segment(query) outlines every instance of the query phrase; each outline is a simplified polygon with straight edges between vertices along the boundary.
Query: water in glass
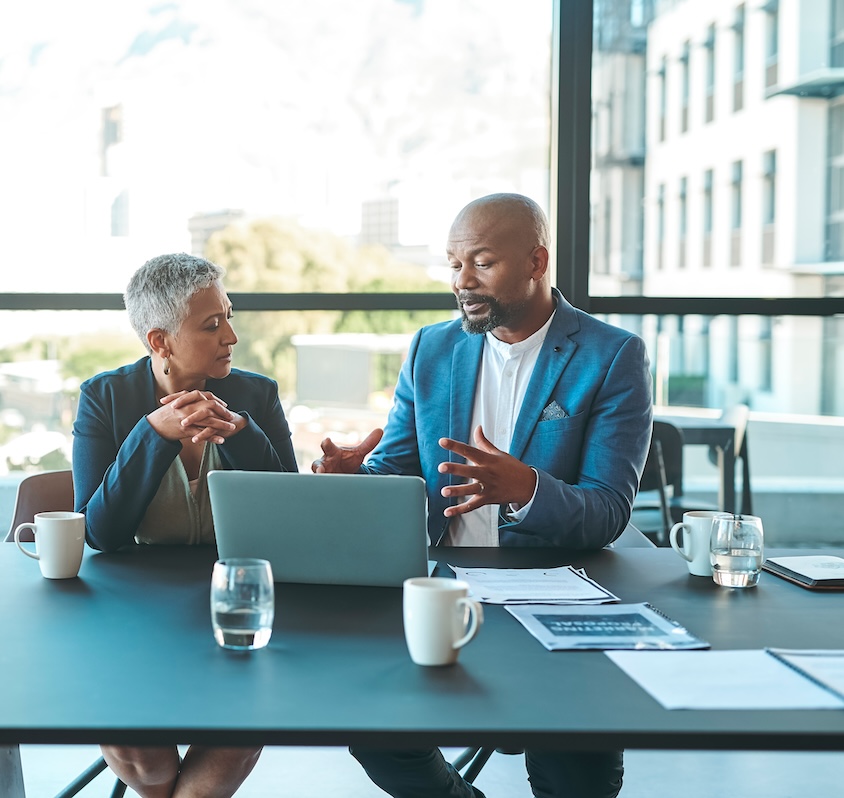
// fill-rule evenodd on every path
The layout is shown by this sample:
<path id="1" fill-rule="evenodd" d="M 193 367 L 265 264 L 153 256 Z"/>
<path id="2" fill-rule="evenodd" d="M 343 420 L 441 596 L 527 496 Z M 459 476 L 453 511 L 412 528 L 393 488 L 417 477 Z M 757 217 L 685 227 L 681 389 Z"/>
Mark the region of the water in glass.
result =
<path id="1" fill-rule="evenodd" d="M 265 647 L 268 643 L 272 632 L 273 613 L 271 609 L 257 608 L 251 604 L 241 604 L 234 602 L 219 601 L 212 608 L 212 624 L 215 638 L 218 644 L 226 648 L 248 650 Z"/>
<path id="2" fill-rule="evenodd" d="M 758 583 L 762 562 L 762 556 L 761 552 L 748 549 L 717 549 L 711 552 L 711 561 L 713 569 L 713 580 L 720 585 L 730 587 L 752 587 Z"/>

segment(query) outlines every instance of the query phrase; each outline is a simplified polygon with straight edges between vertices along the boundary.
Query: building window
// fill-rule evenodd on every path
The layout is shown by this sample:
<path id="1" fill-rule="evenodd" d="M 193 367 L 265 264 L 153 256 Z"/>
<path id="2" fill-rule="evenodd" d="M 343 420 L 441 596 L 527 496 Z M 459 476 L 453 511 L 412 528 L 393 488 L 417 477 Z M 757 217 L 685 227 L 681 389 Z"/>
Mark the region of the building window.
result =
<path id="1" fill-rule="evenodd" d="M 706 124 L 714 120 L 715 75 L 715 47 L 716 43 L 715 24 L 709 26 L 704 44 L 706 52 L 705 83 L 705 103 L 704 120 Z"/>
<path id="2" fill-rule="evenodd" d="M 678 225 L 679 239 L 678 262 L 678 268 L 685 268 L 686 264 L 687 228 L 687 177 L 681 177 L 680 182 L 678 203 L 679 215 Z"/>
<path id="3" fill-rule="evenodd" d="M 744 70 L 745 50 L 745 5 L 740 5 L 736 10 L 733 27 L 734 35 L 734 50 L 733 111 L 740 111 L 743 107 Z"/>
<path id="4" fill-rule="evenodd" d="M 100 175 L 107 176 L 112 174 L 109 163 L 109 158 L 112 148 L 123 142 L 123 114 L 121 105 L 103 108 L 101 115 L 101 138 L 100 161 Z"/>
<path id="5" fill-rule="evenodd" d="M 111 206 L 111 237 L 125 237 L 129 235 L 129 205 L 128 190 L 123 190 L 113 200 Z"/>
<path id="6" fill-rule="evenodd" d="M 687 132 L 689 125 L 689 103 L 690 81 L 690 42 L 684 42 L 682 54 L 680 59 L 681 67 L 681 109 L 680 128 L 681 132 Z"/>
<path id="7" fill-rule="evenodd" d="M 657 211 L 657 268 L 661 271 L 664 267 L 664 248 L 665 226 L 665 188 L 664 184 L 660 184 L 658 188 Z"/>
<path id="8" fill-rule="evenodd" d="M 664 141 L 666 137 L 666 118 L 667 96 L 667 58 L 663 57 L 661 61 L 660 68 L 658 72 L 659 86 L 659 141 Z"/>
<path id="9" fill-rule="evenodd" d="M 763 211 L 762 263 L 767 265 L 774 263 L 775 226 L 776 216 L 776 171 L 777 167 L 776 150 L 763 153 Z"/>
<path id="10" fill-rule="evenodd" d="M 764 7 L 766 14 L 766 28 L 765 33 L 766 37 L 765 85 L 766 89 L 776 85 L 778 80 L 779 23 L 779 0 L 770 0 Z"/>
<path id="11" fill-rule="evenodd" d="M 731 191 L 731 247 L 730 262 L 731 266 L 738 266 L 741 262 L 741 249 L 742 205 L 742 190 L 743 166 L 741 161 L 735 161 L 732 166 Z"/>
<path id="12" fill-rule="evenodd" d="M 830 61 L 833 68 L 844 68 L 844 0 L 833 0 L 832 38 L 831 45 L 831 57 Z"/>
<path id="13" fill-rule="evenodd" d="M 830 148 L 828 182 L 829 185 L 826 260 L 831 261 L 844 261 L 844 101 L 839 100 L 829 108 L 829 134 Z"/>
<path id="14" fill-rule="evenodd" d="M 709 268 L 713 262 L 711 256 L 712 250 L 713 201 L 713 169 L 705 170 L 704 177 L 703 200 L 703 242 L 702 265 Z"/>

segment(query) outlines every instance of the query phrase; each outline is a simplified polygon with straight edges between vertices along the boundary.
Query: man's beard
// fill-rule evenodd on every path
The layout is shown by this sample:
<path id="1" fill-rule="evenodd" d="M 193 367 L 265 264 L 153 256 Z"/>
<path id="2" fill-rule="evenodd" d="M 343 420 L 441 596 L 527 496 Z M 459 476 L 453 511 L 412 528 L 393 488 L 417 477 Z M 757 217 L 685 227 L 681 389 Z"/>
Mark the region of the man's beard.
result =
<path id="1" fill-rule="evenodd" d="M 483 334 L 506 325 L 514 320 L 519 316 L 523 306 L 521 303 L 517 305 L 506 305 L 501 303 L 492 296 L 465 293 L 457 296 L 457 302 L 461 312 L 463 330 L 470 334 Z M 463 308 L 463 303 L 474 304 L 486 304 L 488 311 L 486 317 L 470 319 Z"/>

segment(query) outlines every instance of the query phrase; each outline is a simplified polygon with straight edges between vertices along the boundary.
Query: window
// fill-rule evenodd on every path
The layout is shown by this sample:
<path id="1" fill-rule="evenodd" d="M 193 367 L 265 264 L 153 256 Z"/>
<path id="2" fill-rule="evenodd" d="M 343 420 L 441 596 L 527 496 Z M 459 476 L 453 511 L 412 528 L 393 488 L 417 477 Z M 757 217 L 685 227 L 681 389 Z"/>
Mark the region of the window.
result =
<path id="1" fill-rule="evenodd" d="M 704 172 L 703 189 L 703 226 L 702 224 L 703 239 L 702 265 L 709 268 L 712 264 L 712 241 L 713 219 L 713 170 L 709 169 Z"/>
<path id="2" fill-rule="evenodd" d="M 665 187 L 663 183 L 658 187 L 657 206 L 657 269 L 662 270 L 665 266 L 664 256 L 665 248 Z"/>
<path id="3" fill-rule="evenodd" d="M 685 268 L 686 264 L 687 236 L 687 178 L 683 176 L 680 180 L 678 202 L 678 230 L 679 236 L 678 259 L 677 264 L 679 268 Z"/>
<path id="4" fill-rule="evenodd" d="M 715 102 L 716 52 L 715 54 L 716 41 L 715 24 L 709 26 L 704 44 L 705 52 L 705 87 L 704 96 L 705 100 L 704 119 L 705 123 L 712 122 L 714 118 Z"/>
<path id="5" fill-rule="evenodd" d="M 687 131 L 689 126 L 689 103 L 690 81 L 690 42 L 684 42 L 682 54 L 680 58 L 681 70 L 681 106 L 680 129 L 683 133 Z"/>
<path id="6" fill-rule="evenodd" d="M 744 103 L 743 91 L 744 87 L 745 36 L 745 8 L 743 4 L 736 9 L 733 27 L 734 36 L 733 97 L 733 112 L 742 110 Z"/>
<path id="7" fill-rule="evenodd" d="M 741 232 L 743 215 L 742 198 L 743 166 L 742 161 L 737 161 L 732 164 L 731 191 L 731 239 L 730 266 L 739 266 L 742 258 L 741 247 Z"/>
<path id="8" fill-rule="evenodd" d="M 62 438 L 65 453 L 80 379 L 141 357 L 143 349 L 125 324 L 121 295 L 131 273 L 152 255 L 180 250 L 205 255 L 222 264 L 238 318 L 237 364 L 273 376 L 302 446 L 329 429 L 347 429 L 365 411 L 368 425 L 383 423 L 408 336 L 422 324 L 454 315 L 443 244 L 455 213 L 467 200 L 493 191 L 520 191 L 550 210 L 551 76 L 554 2 L 541 0 L 523 8 L 501 0 L 457 0 L 446 4 L 380 0 L 303 3 L 127 3 L 98 5 L 96 32 L 78 8 L 53 0 L 3 17 L 0 38 L 3 87 L 0 96 L 0 213 L 3 220 L 3 274 L 0 298 L 0 470 L 67 465 L 64 453 L 45 460 L 35 445 L 29 462 L 8 463 L 20 436 L 43 431 Z M 366 380 L 337 380 L 318 369 L 331 360 L 366 362 Z"/>
<path id="9" fill-rule="evenodd" d="M 667 97 L 667 58 L 663 56 L 658 74 L 659 88 L 659 140 L 664 141 L 666 137 L 666 119 Z"/>
<path id="10" fill-rule="evenodd" d="M 645 335 L 654 368 L 667 375 L 657 340 L 685 354 L 670 380 L 672 401 L 717 408 L 744 398 L 752 404 L 757 437 L 762 413 L 812 415 L 811 424 L 832 447 L 844 410 L 844 286 L 837 265 L 844 257 L 841 97 L 785 93 L 808 53 L 823 66 L 844 67 L 844 0 L 822 2 L 788 0 L 777 32 L 778 80 L 760 103 L 771 2 L 747 3 L 747 76 L 755 81 L 739 116 L 729 113 L 734 101 L 736 0 L 541 0 L 523 5 L 499 0 L 325 0 L 319 4 L 251 2 L 248 16 L 235 4 L 104 4 L 95 30 L 72 3 L 19 4 L 0 29 L 4 83 L 0 98 L 0 216 L 4 223 L 4 263 L 0 302 L 0 384 L 34 385 L 27 363 L 54 368 L 39 402 L 73 396 L 74 386 L 55 375 L 57 359 L 86 375 L 136 356 L 137 350 L 119 351 L 108 317 L 122 316 L 120 295 L 129 273 L 151 253 L 180 249 L 227 253 L 242 337 L 239 356 L 279 377 L 286 405 L 299 426 L 340 423 L 321 410 L 296 403 L 298 345 L 262 346 L 263 328 L 298 335 L 372 331 L 387 347 L 374 355 L 376 374 L 394 370 L 400 357 L 384 336 L 417 328 L 422 314 L 451 315 L 454 302 L 439 272 L 443 238 L 457 206 L 485 192 L 517 189 L 546 203 L 556 232 L 556 282 L 575 305 Z M 776 269 L 760 269 L 758 233 L 749 229 L 743 269 L 730 270 L 732 164 L 746 163 L 745 221 L 764 219 L 764 153 L 775 153 Z M 837 496 L 844 496 L 836 448 L 809 457 L 789 452 L 790 463 L 766 462 L 767 476 L 815 490 L 808 480 L 827 478 Z M 751 354 L 762 333 L 748 317 L 770 319 L 773 388 L 767 392 Z M 685 136 L 670 135 L 682 117 L 681 71 L 670 77 L 684 42 L 690 42 L 689 128 Z M 675 267 L 678 182 L 688 174 L 686 269 Z M 19 434 L 20 401 L 0 406 L 0 448 Z M 274 269 L 289 243 L 296 244 L 296 270 Z M 265 241 L 276 242 L 255 262 L 239 263 L 232 253 L 261 252 Z M 727 369 L 732 340 L 740 340 L 741 369 Z M 590 101 L 605 120 L 590 141 Z M 61 429 L 67 430 L 74 410 L 56 400 Z M 89 344 L 84 352 L 69 351 L 59 335 Z M 755 489 L 764 490 L 766 474 L 754 473 Z"/>
<path id="11" fill-rule="evenodd" d="M 770 151 L 763 154 L 763 172 L 762 223 L 763 227 L 762 250 L 762 264 L 772 264 L 774 260 L 775 228 L 776 216 L 776 151 Z"/>
<path id="12" fill-rule="evenodd" d="M 844 67 L 844 0 L 832 0 L 832 21 L 831 66 L 835 68 L 840 68 Z"/>
<path id="13" fill-rule="evenodd" d="M 830 107 L 829 124 L 830 155 L 829 162 L 829 209 L 828 213 L 826 259 L 830 261 L 844 261 L 844 101 L 839 100 Z"/>
<path id="14" fill-rule="evenodd" d="M 144 3 L 134 0 L 98 11 L 95 36 L 89 15 L 55 0 L 4 16 L 0 53 L 5 81 L 0 98 L 0 199 L 5 257 L 27 263 L 38 240 L 39 267 L 4 273 L 4 292 L 122 292 L 131 273 L 152 254 L 203 247 L 216 235 L 225 237 L 230 251 L 267 249 L 281 235 L 263 223 L 282 219 L 289 239 L 324 252 L 334 249 L 336 269 L 289 266 L 282 280 L 268 279 L 264 264 L 234 290 L 252 292 L 419 292 L 448 294 L 442 242 L 455 212 L 472 197 L 491 191 L 514 190 L 529 194 L 549 210 L 549 104 L 553 2 L 542 0 L 517 9 L 510 2 L 461 0 L 449 4 L 378 0 L 307 3 Z M 377 248 L 377 257 L 359 256 L 370 264 L 365 276 L 353 262 L 363 248 Z"/>
<path id="15" fill-rule="evenodd" d="M 769 88 L 776 85 L 778 80 L 779 38 L 779 0 L 770 0 L 764 7 L 766 13 L 765 28 L 765 87 Z"/>

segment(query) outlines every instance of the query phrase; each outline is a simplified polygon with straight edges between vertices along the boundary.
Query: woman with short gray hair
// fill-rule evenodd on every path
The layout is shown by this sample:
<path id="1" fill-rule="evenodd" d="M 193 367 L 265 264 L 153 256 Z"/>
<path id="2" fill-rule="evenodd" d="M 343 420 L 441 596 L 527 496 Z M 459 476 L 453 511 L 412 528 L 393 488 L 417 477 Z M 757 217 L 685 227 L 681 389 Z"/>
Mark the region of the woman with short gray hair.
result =
<path id="1" fill-rule="evenodd" d="M 73 474 L 76 509 L 86 515 L 86 539 L 93 548 L 108 551 L 135 544 L 214 544 L 215 538 L 206 478 L 210 470 L 298 471 L 289 430 L 279 399 L 277 383 L 261 375 L 232 368 L 232 350 L 238 340 L 232 325 L 232 306 L 222 284 L 223 269 L 206 260 L 182 253 L 159 256 L 148 261 L 131 277 L 124 299 L 129 318 L 148 354 L 135 363 L 95 376 L 82 384 L 74 431 Z M 182 795 L 230 798 L 253 768 L 262 749 L 190 747 L 182 762 L 175 746 L 156 748 L 103 746 L 103 756 L 119 778 L 143 798 L 169 798 Z"/>

